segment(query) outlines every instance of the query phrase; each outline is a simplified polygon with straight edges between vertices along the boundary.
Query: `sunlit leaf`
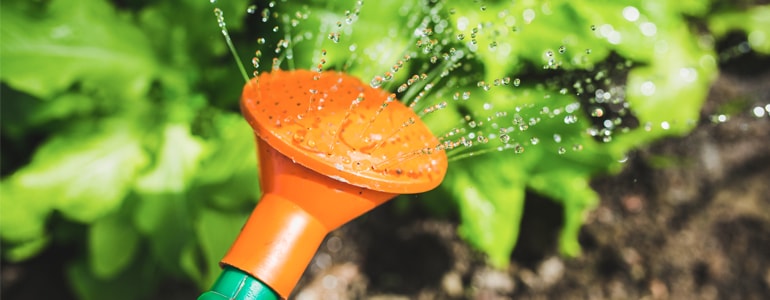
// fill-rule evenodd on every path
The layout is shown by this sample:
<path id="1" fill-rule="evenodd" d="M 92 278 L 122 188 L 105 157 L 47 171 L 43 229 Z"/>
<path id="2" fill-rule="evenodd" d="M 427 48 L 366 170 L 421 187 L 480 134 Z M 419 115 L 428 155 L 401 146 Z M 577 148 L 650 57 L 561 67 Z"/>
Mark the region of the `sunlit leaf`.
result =
<path id="1" fill-rule="evenodd" d="M 502 268 L 508 264 L 510 253 L 514 248 L 519 232 L 519 227 L 523 210 L 526 178 L 524 169 L 516 169 L 512 168 L 504 172 L 497 172 L 495 165 L 501 163 L 515 163 L 517 159 L 504 159 L 492 157 L 481 157 L 476 159 L 463 161 L 454 165 L 455 169 L 446 177 L 443 187 L 449 190 L 457 200 L 460 211 L 461 223 L 459 230 L 460 235 L 476 247 L 484 251 L 489 257 L 490 264 Z"/>
<path id="2" fill-rule="evenodd" d="M 37 222 L 44 222 L 44 217 L 54 209 L 60 210 L 66 217 L 83 222 L 92 221 L 112 211 L 118 207 L 128 192 L 137 174 L 147 163 L 147 155 L 143 150 L 135 132 L 118 122 L 105 122 L 102 129 L 78 128 L 57 135 L 40 147 L 30 164 L 5 180 L 4 184 L 9 190 L 11 197 L 3 200 L 14 203 L 10 206 L 19 209 L 22 215 L 37 216 Z M 26 231 L 10 229 L 19 225 L 13 222 L 5 223 L 7 219 L 2 217 L 4 237 L 7 232 Z"/>
<path id="3" fill-rule="evenodd" d="M 188 127 L 181 124 L 168 124 L 164 130 L 163 136 L 163 143 L 161 147 L 157 161 L 153 169 L 138 179 L 137 184 L 137 189 L 143 193 L 152 193 L 156 194 L 167 193 L 180 193 L 185 191 L 198 168 L 201 160 L 205 154 L 205 145 L 203 141 L 191 135 Z"/>
<path id="4" fill-rule="evenodd" d="M 27 3 L 26 7 L 18 3 L 4 4 L 0 18 L 0 32 L 4 38 L 0 48 L 0 64 L 4 65 L 0 78 L 15 88 L 42 98 L 50 97 L 68 89 L 77 82 L 92 90 L 96 89 L 132 99 L 144 95 L 149 87 L 151 77 L 157 70 L 150 47 L 143 33 L 122 19 L 107 2 L 100 0 L 87 0 L 69 1 L 57 0 L 44 3 Z"/>

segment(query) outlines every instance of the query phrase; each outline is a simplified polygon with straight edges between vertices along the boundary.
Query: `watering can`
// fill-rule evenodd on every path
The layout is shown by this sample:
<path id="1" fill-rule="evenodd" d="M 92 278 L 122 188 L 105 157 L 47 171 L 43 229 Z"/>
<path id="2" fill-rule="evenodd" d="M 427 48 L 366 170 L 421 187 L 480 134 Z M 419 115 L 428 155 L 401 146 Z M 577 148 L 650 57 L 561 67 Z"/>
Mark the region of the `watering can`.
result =
<path id="1" fill-rule="evenodd" d="M 241 102 L 242 113 L 256 134 L 260 167 L 260 179 L 263 195 L 225 257 L 221 260 L 222 272 L 212 288 L 200 296 L 198 300 L 218 300 L 227 299 L 250 300 L 287 299 L 326 235 L 331 231 L 400 194 L 420 193 L 433 189 L 443 180 L 447 165 L 447 157 L 439 141 L 413 111 L 395 99 L 395 95 L 364 84 L 355 77 L 332 71 L 317 72 L 305 70 L 284 71 L 275 70 L 251 79 L 244 87 Z"/>

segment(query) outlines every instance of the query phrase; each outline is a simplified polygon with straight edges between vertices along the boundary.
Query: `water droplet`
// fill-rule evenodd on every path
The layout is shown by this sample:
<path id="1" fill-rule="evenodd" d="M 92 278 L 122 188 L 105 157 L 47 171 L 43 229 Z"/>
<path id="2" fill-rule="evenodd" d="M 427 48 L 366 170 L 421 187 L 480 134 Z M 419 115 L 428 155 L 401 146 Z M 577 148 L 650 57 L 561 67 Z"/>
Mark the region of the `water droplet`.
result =
<path id="1" fill-rule="evenodd" d="M 724 114 L 720 114 L 718 115 L 714 115 L 710 117 L 710 119 L 712 122 L 713 123 L 723 123 L 728 121 L 730 117 Z"/>
<path id="2" fill-rule="evenodd" d="M 353 162 L 352 167 L 353 170 L 356 171 L 361 171 L 366 170 L 372 167 L 372 165 L 370 161 L 366 160 L 360 160 L 362 161 L 357 161 Z"/>
<path id="3" fill-rule="evenodd" d="M 587 54 L 591 54 L 592 52 L 592 50 L 590 49 L 586 49 L 585 52 Z"/>
<path id="4" fill-rule="evenodd" d="M 642 94 L 646 96 L 650 96 L 654 94 L 656 89 L 656 87 L 654 83 L 650 81 L 645 81 L 647 82 L 642 83 L 640 87 L 641 91 Z"/>
<path id="5" fill-rule="evenodd" d="M 583 145 L 581 144 L 575 144 L 572 149 L 574 150 L 572 151 L 582 151 L 583 149 Z"/>
<path id="6" fill-rule="evenodd" d="M 765 111 L 761 106 L 755 106 L 752 111 L 755 117 L 760 118 L 764 116 L 766 112 Z"/>
<path id="7" fill-rule="evenodd" d="M 564 117 L 564 123 L 567 124 L 572 124 L 576 123 L 578 119 L 577 116 L 571 114 Z"/>
<path id="8" fill-rule="evenodd" d="M 465 36 L 465 35 L 461 33 L 457 35 L 457 39 L 461 41 L 464 40 Z"/>
<path id="9" fill-rule="evenodd" d="M 590 28 L 593 32 L 594 31 L 598 28 L 594 25 L 591 25 Z"/>
<path id="10" fill-rule="evenodd" d="M 383 81 L 383 78 L 380 76 L 376 76 L 371 80 L 370 85 L 370 86 L 374 88 L 378 88 L 382 85 Z"/>
<path id="11" fill-rule="evenodd" d="M 622 14 L 627 21 L 633 22 L 638 20 L 640 16 L 640 13 L 638 9 L 632 6 L 627 6 L 622 10 Z"/>
<path id="12" fill-rule="evenodd" d="M 500 135 L 499 138 L 502 143 L 509 143 L 510 139 L 510 136 L 507 134 L 504 133 Z"/>
<path id="13" fill-rule="evenodd" d="M 533 145 L 537 145 L 539 142 L 539 138 L 535 137 L 532 137 L 530 140 L 531 144 Z"/>
<path id="14" fill-rule="evenodd" d="M 299 133 L 295 133 L 293 136 L 293 140 L 298 143 L 300 143 L 304 141 L 304 135 L 303 135 Z"/>
<path id="15" fill-rule="evenodd" d="M 340 34 L 338 33 L 330 33 L 329 35 L 329 39 L 333 41 L 334 43 L 338 43 L 340 39 Z"/>
<path id="16" fill-rule="evenodd" d="M 519 154 L 523 153 L 525 149 L 522 145 L 518 144 L 514 145 L 514 153 Z"/>
<path id="17" fill-rule="evenodd" d="M 523 17 L 526 23 L 528 24 L 532 22 L 535 18 L 536 14 L 534 10 L 530 8 L 529 8 L 523 11 Z"/>
<path id="18" fill-rule="evenodd" d="M 462 93 L 462 99 L 464 100 L 468 100 L 470 97 L 470 92 L 468 91 L 466 91 Z"/>
<path id="19" fill-rule="evenodd" d="M 552 50 L 547 50 L 545 53 L 546 56 L 549 57 L 553 57 L 554 53 Z"/>
<path id="20" fill-rule="evenodd" d="M 566 152 L 566 148 L 562 147 L 559 147 L 557 151 L 559 155 L 565 154 Z"/>
<path id="21" fill-rule="evenodd" d="M 256 13 L 257 7 L 256 5 L 252 4 L 253 5 L 248 6 L 247 11 L 248 14 L 254 14 Z M 213 0 L 215 1 L 217 0 Z"/>
<path id="22" fill-rule="evenodd" d="M 604 114 L 604 112 L 602 108 L 600 107 L 596 107 L 591 110 L 591 116 L 594 117 L 602 117 Z"/>
<path id="23" fill-rule="evenodd" d="M 559 47 L 558 51 L 560 54 L 564 54 L 566 51 L 566 46 L 563 45 Z"/>
<path id="24" fill-rule="evenodd" d="M 520 86 L 521 82 L 522 81 L 518 78 L 515 78 L 513 81 L 513 85 L 517 87 Z"/>
<path id="25" fill-rule="evenodd" d="M 562 141 L 562 137 L 558 134 L 554 134 L 553 137 L 553 138 L 556 143 L 560 143 Z"/>

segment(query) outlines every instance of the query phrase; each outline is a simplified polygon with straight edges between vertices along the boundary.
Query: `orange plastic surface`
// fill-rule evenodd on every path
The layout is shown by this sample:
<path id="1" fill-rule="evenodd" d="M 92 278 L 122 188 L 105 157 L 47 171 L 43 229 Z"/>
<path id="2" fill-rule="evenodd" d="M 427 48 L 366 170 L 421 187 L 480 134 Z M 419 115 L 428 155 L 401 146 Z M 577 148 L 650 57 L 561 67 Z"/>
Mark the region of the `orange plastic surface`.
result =
<path id="1" fill-rule="evenodd" d="M 439 142 L 415 113 L 396 99 L 394 95 L 364 84 L 357 78 L 341 73 L 328 71 L 320 73 L 306 70 L 284 71 L 277 70 L 270 73 L 265 73 L 247 83 L 244 89 L 241 104 L 244 115 L 259 136 L 271 146 L 296 162 L 320 173 L 357 186 L 394 193 L 418 193 L 433 189 L 442 181 L 446 171 L 447 161 L 445 152 L 439 149 Z"/>

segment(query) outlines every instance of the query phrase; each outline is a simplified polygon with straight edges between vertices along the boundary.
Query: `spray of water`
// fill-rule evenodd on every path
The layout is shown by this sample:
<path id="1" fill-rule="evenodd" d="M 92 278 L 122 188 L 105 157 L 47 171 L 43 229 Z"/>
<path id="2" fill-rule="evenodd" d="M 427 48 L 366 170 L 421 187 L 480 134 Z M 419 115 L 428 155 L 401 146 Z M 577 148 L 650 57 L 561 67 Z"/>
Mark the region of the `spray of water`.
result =
<path id="1" fill-rule="evenodd" d="M 425 120 L 446 111 L 450 115 L 460 112 L 455 125 L 437 128 L 440 143 L 431 147 L 431 151 L 446 151 L 452 161 L 489 153 L 510 152 L 521 155 L 528 147 L 545 147 L 558 154 L 583 151 L 586 146 L 572 138 L 574 134 L 588 136 L 601 143 L 611 143 L 616 135 L 641 127 L 646 131 L 670 129 L 677 121 L 648 122 L 640 124 L 626 99 L 626 76 L 634 63 L 613 55 L 599 65 L 588 65 L 584 59 L 593 53 L 591 48 L 575 49 L 566 44 L 543 49 L 542 77 L 523 79 L 510 74 L 494 73 L 490 79 L 477 76 L 478 67 L 475 60 L 481 51 L 503 55 L 512 46 L 498 41 L 496 37 L 518 33 L 537 16 L 533 10 L 523 10 L 523 23 L 505 12 L 500 12 L 500 24 L 470 23 L 467 18 L 457 16 L 458 11 L 444 8 L 444 1 L 422 1 L 404 5 L 403 28 L 385 28 L 381 31 L 409 32 L 407 44 L 394 42 L 393 34 L 404 41 L 403 35 L 384 33 L 379 47 L 391 44 L 401 47 L 384 50 L 354 43 L 352 37 L 358 30 L 365 31 L 367 25 L 359 24 L 361 13 L 368 9 L 375 9 L 377 5 L 356 1 L 346 8 L 330 2 L 322 12 L 312 12 L 306 7 L 297 7 L 294 13 L 273 1 L 263 8 L 252 5 L 246 11 L 271 30 L 267 34 L 256 39 L 259 49 L 252 60 L 256 77 L 262 69 L 261 61 L 267 53 L 273 62 L 268 71 L 283 69 L 309 69 L 320 73 L 331 69 L 346 72 L 353 68 L 373 87 L 393 92 L 369 118 L 369 122 L 359 136 L 369 146 L 365 150 L 371 153 L 398 136 L 399 132 L 410 125 L 410 120 L 403 120 L 401 126 L 377 142 L 371 141 L 367 131 L 392 101 L 400 100 Z M 516 102 L 514 106 L 495 108 L 492 103 L 478 103 L 474 96 L 480 93 L 503 93 L 513 98 L 523 96 L 511 91 L 523 85 L 551 92 L 542 93 L 538 104 Z M 305 113 L 297 115 L 293 122 L 302 122 L 314 113 L 324 109 L 325 96 L 311 90 L 306 100 L 307 106 Z M 584 29 L 613 43 L 617 32 L 610 27 L 592 25 Z M 384 53 L 393 58 L 386 68 L 374 69 L 365 63 L 367 57 Z M 591 124 L 582 132 L 550 133 L 538 127 L 580 127 L 581 121 Z M 233 56 L 238 57 L 227 31 L 221 10 L 214 9 L 218 23 Z M 334 135 L 339 134 L 348 118 L 363 99 L 354 98 Z M 421 155 L 425 149 L 415 149 L 407 155 L 389 160 L 389 164 Z M 563 95 L 574 97 L 576 101 L 554 105 L 549 103 Z M 652 82 L 641 83 L 641 92 L 652 94 L 655 88 Z M 297 49 L 313 53 L 311 65 L 306 58 L 297 56 Z M 314 32 L 303 28 L 302 24 L 320 20 L 320 24 L 306 27 L 319 28 Z M 711 116 L 712 122 L 725 122 L 729 116 Z M 244 79 L 248 79 L 243 64 L 237 63 Z M 764 115 L 765 109 L 759 106 L 753 113 Z M 478 13 L 486 13 L 486 6 L 480 4 Z M 450 12 L 448 16 L 438 14 L 442 9 Z M 456 20 L 457 26 L 448 25 L 450 19 Z M 577 67 L 583 71 L 562 72 Z M 321 17 L 311 18 L 313 14 L 325 14 Z"/>

